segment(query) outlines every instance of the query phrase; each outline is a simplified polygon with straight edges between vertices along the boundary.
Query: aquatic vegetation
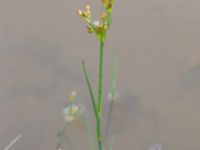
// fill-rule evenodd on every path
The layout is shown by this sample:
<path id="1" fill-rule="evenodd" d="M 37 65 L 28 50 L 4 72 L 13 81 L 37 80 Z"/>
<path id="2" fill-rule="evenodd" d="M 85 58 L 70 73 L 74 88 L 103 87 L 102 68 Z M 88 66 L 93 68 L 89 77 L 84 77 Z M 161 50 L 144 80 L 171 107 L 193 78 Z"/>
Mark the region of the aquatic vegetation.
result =
<path id="1" fill-rule="evenodd" d="M 114 0 L 102 0 L 101 3 L 105 9 L 105 12 L 101 12 L 100 15 L 101 20 L 100 21 L 96 20 L 92 20 L 92 16 L 91 9 L 90 5 L 88 3 L 85 7 L 85 10 L 83 10 L 79 9 L 78 12 L 81 17 L 86 21 L 88 25 L 87 24 L 88 33 L 96 33 L 97 36 L 99 40 L 102 45 L 103 48 L 104 44 L 107 34 L 108 31 L 111 23 L 111 17 L 113 5 L 114 4 Z"/>
<path id="2" fill-rule="evenodd" d="M 113 56 L 113 60 L 112 73 L 112 89 L 110 93 L 108 93 L 109 106 L 108 109 L 108 115 L 105 127 L 105 131 L 106 137 L 105 137 L 107 141 L 104 143 L 107 143 L 110 150 L 111 148 L 112 150 L 112 148 L 114 141 L 114 137 L 109 134 L 111 134 L 110 131 L 112 119 L 112 114 L 114 107 L 114 106 L 116 99 L 118 99 L 120 95 L 119 92 L 116 91 L 116 87 L 117 73 L 118 58 L 118 54 L 116 50 Z"/>
<path id="3" fill-rule="evenodd" d="M 78 105 L 75 101 L 75 98 L 77 93 L 76 91 L 72 91 L 71 96 L 70 94 L 69 102 L 70 102 L 68 106 L 67 104 L 63 111 L 64 118 L 66 122 L 71 122 L 75 120 L 79 117 L 80 117 L 80 116 L 83 112 L 84 111 L 83 106 L 79 103 Z"/>
<path id="4" fill-rule="evenodd" d="M 98 96 L 94 95 L 94 92 L 89 78 L 87 72 L 85 63 L 84 59 L 82 62 L 83 72 L 88 88 L 95 117 L 96 125 L 96 138 L 93 137 L 92 129 L 85 113 L 82 105 L 76 102 L 75 98 L 77 94 L 76 90 L 72 92 L 69 98 L 69 104 L 64 108 L 63 113 L 65 121 L 65 126 L 61 131 L 59 135 L 60 140 L 57 146 L 57 150 L 61 150 L 62 146 L 64 142 L 65 135 L 66 125 L 72 122 L 78 120 L 76 119 L 81 118 L 88 133 L 89 141 L 89 146 L 90 150 L 94 150 L 95 149 L 93 145 L 94 143 L 94 138 L 97 142 L 98 146 L 98 150 L 103 150 L 105 147 L 105 143 L 109 143 L 109 149 L 111 150 L 113 147 L 114 136 L 113 138 L 107 142 L 103 141 L 103 121 L 102 114 L 103 108 L 102 110 L 103 90 L 103 78 L 104 50 L 105 43 L 107 36 L 111 23 L 111 18 L 114 2 L 114 0 L 103 0 L 99 1 L 101 5 L 104 9 L 100 14 L 100 20 L 93 20 L 92 15 L 90 4 L 86 4 L 84 11 L 79 8 L 78 13 L 81 17 L 87 23 L 87 27 L 88 33 L 92 33 L 96 34 L 100 46 L 99 51 L 99 56 L 98 79 Z M 112 91 L 109 97 L 109 111 L 108 118 L 106 126 L 106 135 L 109 135 L 109 130 L 111 122 L 112 112 L 114 101 L 118 96 L 116 92 L 116 75 L 117 61 L 117 57 L 115 57 L 114 60 L 112 79 Z M 70 149 L 72 149 L 69 142 L 68 140 L 68 145 Z"/>
<path id="5" fill-rule="evenodd" d="M 100 21 L 93 21 L 92 18 L 91 8 L 89 4 L 86 5 L 85 10 L 79 10 L 78 12 L 81 17 L 86 21 L 88 25 L 87 24 L 88 33 L 94 33 L 96 34 L 100 44 L 99 62 L 99 66 L 98 85 L 98 98 L 96 102 L 96 98 L 93 93 L 94 93 L 90 83 L 90 81 L 87 74 L 86 67 L 84 61 L 82 62 L 83 68 L 84 73 L 85 77 L 88 87 L 91 99 L 94 112 L 96 120 L 96 130 L 98 146 L 98 149 L 101 150 L 103 149 L 103 136 L 102 131 L 103 133 L 102 126 L 102 105 L 103 85 L 103 76 L 104 48 L 105 42 L 111 23 L 111 16 L 113 8 L 114 2 L 114 0 L 101 0 L 101 4 L 104 8 L 104 11 L 100 13 Z"/>
<path id="6" fill-rule="evenodd" d="M 74 123 L 72 122 L 80 121 L 85 129 L 87 130 L 89 141 L 89 150 L 93 150 L 94 148 L 94 143 L 93 138 L 94 140 L 93 134 L 89 121 L 87 117 L 87 114 L 83 105 L 78 101 L 77 96 L 78 92 L 74 90 L 75 91 L 72 91 L 69 97 L 68 104 L 64 108 L 62 114 L 63 112 L 63 117 L 65 122 L 64 125 L 64 127 L 59 131 L 58 135 L 59 141 L 57 145 L 57 150 L 61 150 L 65 147 L 68 149 L 72 150 L 74 149 L 73 146 L 70 141 L 70 136 L 68 136 L 66 132 L 68 125 Z"/>

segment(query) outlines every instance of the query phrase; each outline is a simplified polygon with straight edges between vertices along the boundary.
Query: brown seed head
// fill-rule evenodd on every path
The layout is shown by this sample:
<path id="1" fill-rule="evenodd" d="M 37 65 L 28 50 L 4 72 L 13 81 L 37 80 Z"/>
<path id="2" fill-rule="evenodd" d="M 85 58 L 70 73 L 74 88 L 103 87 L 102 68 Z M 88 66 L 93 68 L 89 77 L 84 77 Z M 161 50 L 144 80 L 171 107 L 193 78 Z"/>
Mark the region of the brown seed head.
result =
<path id="1" fill-rule="evenodd" d="M 103 7 L 104 6 L 106 6 L 107 2 L 107 0 L 102 0 Z"/>
<path id="2" fill-rule="evenodd" d="M 89 19 L 91 18 L 91 13 L 90 6 L 88 3 L 86 6 L 86 10 L 85 11 L 79 10 L 78 9 L 78 14 L 82 17 Z"/>
<path id="3" fill-rule="evenodd" d="M 83 11 L 79 9 L 78 12 L 79 15 L 82 16 L 83 16 Z"/>
<path id="4" fill-rule="evenodd" d="M 103 22 L 106 20 L 107 14 L 105 13 L 101 13 L 100 16 Z"/>
<path id="5" fill-rule="evenodd" d="M 88 3 L 86 6 L 86 10 L 90 10 L 90 5 Z"/>
<path id="6" fill-rule="evenodd" d="M 87 27 L 88 31 L 88 33 L 93 33 L 94 31 L 94 30 L 89 24 Z"/>

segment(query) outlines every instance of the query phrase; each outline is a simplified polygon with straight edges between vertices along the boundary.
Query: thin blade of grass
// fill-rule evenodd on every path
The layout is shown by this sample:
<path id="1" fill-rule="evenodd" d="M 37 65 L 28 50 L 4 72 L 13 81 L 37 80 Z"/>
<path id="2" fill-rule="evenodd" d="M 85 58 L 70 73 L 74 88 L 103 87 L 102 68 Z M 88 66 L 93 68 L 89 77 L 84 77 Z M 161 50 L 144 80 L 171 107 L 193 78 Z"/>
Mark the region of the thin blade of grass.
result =
<path id="1" fill-rule="evenodd" d="M 110 147 L 109 145 L 109 150 L 113 150 L 114 140 L 114 135 L 111 140 Z"/>
<path id="2" fill-rule="evenodd" d="M 119 59 L 118 61 L 119 57 L 118 59 L 118 51 L 115 51 L 114 56 L 113 64 L 112 73 L 112 100 L 113 100 L 116 94 L 116 87 L 117 73 L 117 68 Z"/>
<path id="3" fill-rule="evenodd" d="M 114 105 L 114 100 L 116 97 L 116 86 L 117 74 L 118 58 L 118 51 L 115 51 L 114 54 L 113 59 L 112 74 L 112 86 L 111 97 L 108 110 L 108 116 L 105 130 L 106 136 L 106 138 L 108 138 L 110 134 L 110 130 L 112 115 L 112 113 Z"/>
<path id="4" fill-rule="evenodd" d="M 62 146 L 64 149 L 64 146 L 66 150 L 69 149 L 70 150 L 74 150 L 74 149 L 70 141 L 67 133 L 66 132 L 67 126 L 68 126 L 67 122 L 65 122 L 64 127 L 60 130 L 58 134 L 59 142 L 56 147 L 58 148 L 55 150 L 62 150 Z"/>
<path id="5" fill-rule="evenodd" d="M 19 139 L 23 136 L 21 134 L 19 135 L 8 144 L 3 150 L 9 150 Z"/>
<path id="6" fill-rule="evenodd" d="M 85 112 L 82 117 L 84 125 L 87 131 L 89 139 L 89 150 L 95 150 L 94 143 L 95 143 L 94 140 L 95 139 L 94 136 L 91 125 L 90 124 L 89 120 L 85 114 Z"/>
<path id="7" fill-rule="evenodd" d="M 88 77 L 85 65 L 84 61 L 83 59 L 82 63 L 84 75 L 86 80 L 89 92 L 92 102 L 93 109 L 95 114 L 96 118 L 98 117 L 97 110 L 96 102 L 95 97 L 93 93 L 92 87 L 91 86 L 90 81 Z"/>
<path id="8" fill-rule="evenodd" d="M 66 143 L 65 146 L 66 150 L 69 149 L 70 150 L 74 150 L 74 148 L 67 133 L 66 131 L 67 127 L 66 126 L 68 125 L 65 125 L 64 129 L 65 127 L 64 133 L 64 137 L 63 137 Z M 67 124 L 66 122 L 65 124 Z"/>
<path id="9" fill-rule="evenodd" d="M 112 139 L 110 139 L 111 131 L 110 131 L 111 129 L 112 115 L 114 107 L 115 100 L 116 96 L 116 86 L 117 74 L 118 58 L 118 51 L 114 51 L 113 59 L 112 74 L 112 84 L 111 99 L 109 99 L 108 117 L 107 118 L 105 130 L 105 136 L 107 143 L 104 143 L 107 145 L 108 143 L 109 149 L 112 149 Z"/>

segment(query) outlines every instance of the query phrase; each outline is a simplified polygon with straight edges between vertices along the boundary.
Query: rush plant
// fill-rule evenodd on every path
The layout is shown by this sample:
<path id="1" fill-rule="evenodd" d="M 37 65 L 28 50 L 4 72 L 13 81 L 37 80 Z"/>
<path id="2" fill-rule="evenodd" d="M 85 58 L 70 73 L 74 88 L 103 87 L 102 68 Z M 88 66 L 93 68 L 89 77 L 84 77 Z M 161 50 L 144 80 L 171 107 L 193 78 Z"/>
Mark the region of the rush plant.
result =
<path id="1" fill-rule="evenodd" d="M 96 34 L 97 37 L 99 42 L 100 47 L 99 50 L 99 59 L 98 78 L 98 92 L 97 99 L 94 93 L 87 72 L 84 60 L 82 62 L 83 70 L 84 74 L 87 84 L 92 103 L 94 113 L 96 120 L 96 132 L 98 144 L 98 148 L 99 150 L 103 150 L 103 139 L 102 134 L 103 136 L 102 123 L 102 105 L 103 85 L 103 73 L 104 53 L 104 47 L 108 32 L 110 28 L 111 22 L 111 18 L 114 2 L 114 0 L 99 0 L 100 4 L 104 9 L 100 14 L 100 21 L 94 20 L 92 18 L 91 8 L 89 4 L 85 5 L 85 10 L 78 10 L 79 15 L 86 21 L 88 33 L 92 33 Z"/>

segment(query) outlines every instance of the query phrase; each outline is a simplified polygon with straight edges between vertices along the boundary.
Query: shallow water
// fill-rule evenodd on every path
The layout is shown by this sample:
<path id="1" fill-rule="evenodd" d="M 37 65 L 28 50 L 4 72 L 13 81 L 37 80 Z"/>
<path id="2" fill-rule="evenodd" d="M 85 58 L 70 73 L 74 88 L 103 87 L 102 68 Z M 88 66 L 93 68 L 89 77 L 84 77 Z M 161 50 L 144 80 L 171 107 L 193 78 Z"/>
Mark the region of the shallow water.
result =
<path id="1" fill-rule="evenodd" d="M 117 1 L 114 10 L 112 27 L 106 44 L 105 61 L 104 107 L 107 108 L 106 93 L 110 92 L 111 70 L 111 55 L 114 50 L 119 50 L 120 58 L 117 87 L 120 92 L 120 97 L 116 103 L 112 123 L 112 129 L 115 133 L 115 140 L 114 149 L 130 149 L 145 150 L 153 144 L 161 144 L 164 150 L 196 150 L 200 149 L 199 141 L 200 137 L 200 121 L 199 117 L 200 109 L 200 52 L 199 47 L 200 31 L 199 8 L 200 2 L 193 0 L 138 0 L 134 1 Z M 19 134 L 23 136 L 12 148 L 16 150 L 28 149 L 33 150 L 54 150 L 57 143 L 57 133 L 63 126 L 62 110 L 65 105 L 72 90 L 78 90 L 81 101 L 91 114 L 91 107 L 88 93 L 81 68 L 81 60 L 85 59 L 93 86 L 96 86 L 98 59 L 98 43 L 94 36 L 86 34 L 85 24 L 76 14 L 77 9 L 84 6 L 85 1 L 22 0 L 14 1 L 0 0 L 0 16 L 1 20 L 0 29 L 0 144 L 0 150 Z M 76 123 L 69 127 L 68 134 L 77 149 L 87 149 L 85 130 Z M 93 116 L 89 114 L 92 120 Z"/>

